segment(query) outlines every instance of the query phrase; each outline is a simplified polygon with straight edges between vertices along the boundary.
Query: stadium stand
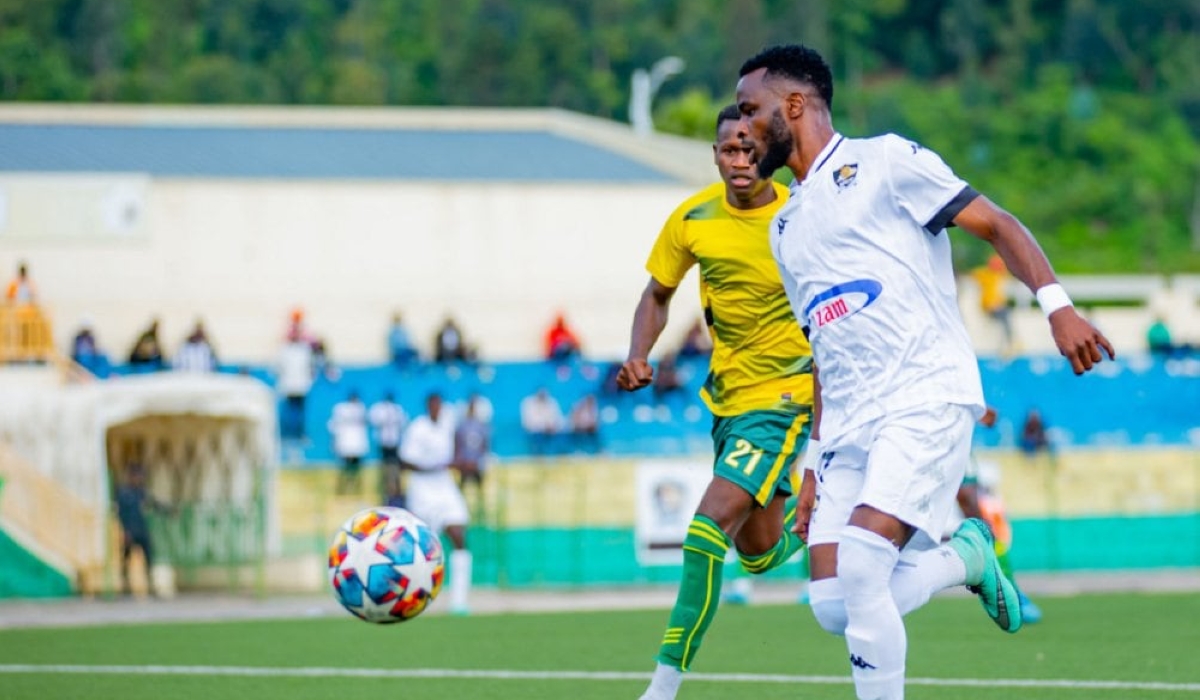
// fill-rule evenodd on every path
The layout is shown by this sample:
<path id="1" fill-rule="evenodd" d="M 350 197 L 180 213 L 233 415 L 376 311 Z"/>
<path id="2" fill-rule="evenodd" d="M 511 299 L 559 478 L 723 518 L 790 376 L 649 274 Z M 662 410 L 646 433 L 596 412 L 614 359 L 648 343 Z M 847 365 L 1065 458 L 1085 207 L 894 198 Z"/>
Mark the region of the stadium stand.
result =
<path id="1" fill-rule="evenodd" d="M 333 405 L 353 387 L 369 405 L 391 390 L 408 413 L 419 413 L 426 394 L 433 389 L 443 390 L 452 402 L 461 402 L 474 390 L 488 397 L 494 407 L 494 452 L 501 458 L 527 457 L 528 449 L 520 426 L 519 405 L 534 387 L 547 386 L 561 405 L 570 405 L 588 392 L 600 395 L 602 431 L 606 453 L 616 456 L 677 456 L 705 452 L 711 422 L 696 393 L 704 380 L 705 360 L 684 361 L 680 368 L 686 390 L 667 402 L 656 401 L 651 393 L 607 395 L 598 389 L 607 363 L 582 361 L 568 365 L 539 361 L 472 365 L 428 366 L 407 374 L 387 365 L 342 367 L 336 382 L 320 377 L 308 398 L 307 433 L 311 441 L 304 451 L 304 463 L 326 464 L 334 461 L 325 424 Z M 1051 428 L 1052 441 L 1059 447 L 1125 447 L 1133 445 L 1176 446 L 1200 443 L 1196 412 L 1183 407 L 1200 405 L 1200 358 L 1162 361 L 1140 355 L 1101 365 L 1099 372 L 1081 378 L 1073 376 L 1065 360 L 1056 356 L 982 359 L 980 367 L 988 400 L 1001 414 L 998 430 L 981 433 L 977 440 L 982 447 L 1014 447 L 1022 418 L 1030 408 L 1038 408 Z M 274 380 L 268 368 L 249 368 L 250 374 L 270 384 Z M 1086 384 L 1087 407 L 1079 406 L 1080 383 Z M 243 367 L 225 367 L 226 372 L 248 371 Z M 120 366 L 118 373 L 130 373 L 128 366 Z"/>

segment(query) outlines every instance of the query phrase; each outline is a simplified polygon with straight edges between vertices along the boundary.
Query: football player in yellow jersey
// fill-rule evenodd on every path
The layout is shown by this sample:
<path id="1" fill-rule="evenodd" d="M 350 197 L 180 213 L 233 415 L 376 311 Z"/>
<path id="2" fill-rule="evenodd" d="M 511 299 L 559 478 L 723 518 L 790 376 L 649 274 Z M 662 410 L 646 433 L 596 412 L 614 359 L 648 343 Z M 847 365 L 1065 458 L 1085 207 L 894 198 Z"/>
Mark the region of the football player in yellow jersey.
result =
<path id="1" fill-rule="evenodd" d="M 737 108 L 729 106 L 718 114 L 713 156 L 723 182 L 712 185 L 685 201 L 668 219 L 653 248 L 646 266 L 651 278 L 635 311 L 628 357 L 616 379 L 622 390 L 633 391 L 650 385 L 654 374 L 647 357 L 667 322 L 669 303 L 689 268 L 699 263 L 701 300 L 713 343 L 712 366 L 700 394 L 713 413 L 714 476 L 700 502 L 683 544 L 684 566 L 679 592 L 658 655 L 658 665 L 643 700 L 673 700 L 719 604 L 724 558 L 732 541 L 747 572 L 762 573 L 783 564 L 804 545 L 795 533 L 784 527 L 785 502 L 791 493 L 791 464 L 807 443 L 813 414 L 813 369 L 811 350 L 792 313 L 769 244 L 769 222 L 787 198 L 787 189 L 759 176 L 751 151 L 743 143 Z"/>

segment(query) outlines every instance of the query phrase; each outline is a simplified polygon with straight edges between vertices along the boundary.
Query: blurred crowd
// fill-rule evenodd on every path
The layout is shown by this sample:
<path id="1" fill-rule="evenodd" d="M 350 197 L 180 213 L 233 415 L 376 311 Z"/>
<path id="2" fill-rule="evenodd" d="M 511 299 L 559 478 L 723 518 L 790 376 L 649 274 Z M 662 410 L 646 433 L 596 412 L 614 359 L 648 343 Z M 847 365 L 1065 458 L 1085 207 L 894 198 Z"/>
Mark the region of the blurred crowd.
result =
<path id="1" fill-rule="evenodd" d="M 542 359 L 558 370 L 560 378 L 584 376 L 583 393 L 578 381 L 531 386 L 520 401 L 519 418 L 529 454 L 536 456 L 604 452 L 604 411 L 628 406 L 636 409 L 682 406 L 695 399 L 691 380 L 705 371 L 712 344 L 704 321 L 697 318 L 657 362 L 651 391 L 631 395 L 618 389 L 615 379 L 621 363 L 615 360 L 601 365 L 586 361 L 586 343 L 564 312 L 551 317 L 542 336 Z M 345 488 L 352 488 L 360 464 L 375 447 L 382 465 L 394 464 L 408 418 L 396 399 L 401 387 L 338 387 L 344 397 L 327 416 L 309 416 L 308 398 L 318 380 L 338 383 L 341 373 L 330 357 L 325 338 L 309 329 L 303 308 L 293 308 L 286 317 L 278 354 L 264 374 L 279 396 L 279 426 L 282 439 L 301 446 L 308 444 L 307 430 L 324 424 L 345 470 Z M 131 341 L 127 351 L 115 359 L 102 347 L 91 319 L 83 319 L 73 335 L 68 350 L 70 358 L 96 376 L 164 371 L 197 373 L 249 371 L 241 366 L 223 364 L 203 319 L 197 317 L 169 355 L 160 336 L 160 320 L 153 317 Z M 433 366 L 473 365 L 480 362 L 480 350 L 453 316 L 445 316 L 428 345 L 421 348 L 398 310 L 388 320 L 384 334 L 388 362 L 403 378 Z M 1007 347 L 1015 347 L 1008 315 L 1013 305 L 1005 291 L 1010 275 L 996 258 L 970 273 L 981 289 L 980 301 L 988 317 L 995 321 Z M 489 441 L 480 437 L 490 431 L 492 408 L 490 399 L 477 390 L 449 411 L 465 424 L 473 444 Z M 1155 357 L 1172 358 L 1194 355 L 1198 348 L 1186 339 L 1179 339 L 1161 316 L 1146 330 L 1146 350 Z M 8 308 L 31 309 L 39 307 L 39 292 L 28 263 L 20 262 L 5 291 Z M 1033 410 L 1022 428 L 1020 444 L 1030 454 L 1051 449 L 1040 416 Z M 368 406 L 361 401 L 363 393 L 383 398 Z"/>
<path id="2" fill-rule="evenodd" d="M 688 401 L 687 380 L 694 375 L 693 361 L 706 362 L 712 348 L 707 327 L 697 318 L 674 347 L 659 360 L 651 393 L 630 398 L 618 389 L 614 380 L 621 363 L 612 361 L 601 374 L 585 363 L 585 344 L 565 313 L 554 314 L 543 334 L 543 359 L 568 374 L 578 368 L 582 374 L 594 373 L 594 388 L 581 395 L 558 396 L 547 386 L 532 387 L 520 405 L 520 423 L 532 455 L 603 452 L 601 402 L 665 403 Z M 216 345 L 202 318 L 197 318 L 171 354 L 161 338 L 161 320 L 155 316 L 131 341 L 127 353 L 115 357 L 100 344 L 92 319 L 83 319 L 73 335 L 67 354 L 76 363 L 98 377 L 166 371 L 195 373 L 248 372 L 246 367 L 222 365 Z M 286 442 L 302 446 L 308 443 L 308 398 L 319 379 L 337 383 L 341 373 L 331 359 L 325 338 L 309 329 L 303 308 L 293 308 L 288 314 L 277 357 L 269 368 L 269 377 L 279 397 L 279 433 Z M 367 456 L 373 431 L 383 465 L 396 453 L 407 418 L 395 399 L 396 390 L 386 389 L 383 400 L 369 407 L 363 404 L 359 390 L 350 388 L 325 422 L 336 453 L 345 466 L 345 488 L 352 488 L 360 464 Z M 434 365 L 476 364 L 480 359 L 479 350 L 453 316 L 447 316 L 437 328 L 428 350 L 422 353 L 399 310 L 392 314 L 385 331 L 387 362 L 403 375 Z M 21 262 L 5 294 L 9 305 L 34 308 L 39 300 L 28 264 Z M 462 418 L 490 424 L 491 406 L 486 396 L 473 394 L 461 412 Z"/>

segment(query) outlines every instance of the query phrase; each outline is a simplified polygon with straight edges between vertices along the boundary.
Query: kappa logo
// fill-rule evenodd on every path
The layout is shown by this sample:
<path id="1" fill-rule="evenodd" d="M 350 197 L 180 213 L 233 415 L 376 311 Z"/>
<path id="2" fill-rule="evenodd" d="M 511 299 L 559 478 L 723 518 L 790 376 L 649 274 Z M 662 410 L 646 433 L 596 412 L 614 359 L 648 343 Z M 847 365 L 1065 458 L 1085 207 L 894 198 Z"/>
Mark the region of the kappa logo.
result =
<path id="1" fill-rule="evenodd" d="M 804 314 L 810 325 L 819 328 L 823 327 L 859 312 L 875 301 L 882 292 L 882 284 L 875 280 L 861 279 L 836 285 L 814 296 L 805 309 Z"/>
<path id="2" fill-rule="evenodd" d="M 776 220 L 777 231 L 777 235 L 782 235 L 787 223 L 787 219 L 781 218 Z"/>
<path id="3" fill-rule="evenodd" d="M 833 179 L 839 191 L 843 190 L 855 184 L 858 171 L 858 163 L 852 164 L 845 164 L 833 171 Z"/>
<path id="4" fill-rule="evenodd" d="M 853 667 L 865 670 L 875 670 L 877 667 L 864 660 L 861 656 L 851 654 L 850 657 L 850 662 Z"/>

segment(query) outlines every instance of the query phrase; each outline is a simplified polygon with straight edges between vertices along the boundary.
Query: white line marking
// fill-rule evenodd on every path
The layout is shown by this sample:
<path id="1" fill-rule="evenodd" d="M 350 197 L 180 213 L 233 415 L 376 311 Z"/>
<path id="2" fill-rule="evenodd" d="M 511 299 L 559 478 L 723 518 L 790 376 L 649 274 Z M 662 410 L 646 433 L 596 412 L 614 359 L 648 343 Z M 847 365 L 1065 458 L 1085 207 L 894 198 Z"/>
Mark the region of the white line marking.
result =
<path id="1" fill-rule="evenodd" d="M 0 664 L 0 674 L 74 674 L 263 677 L 344 678 L 451 678 L 505 680 L 580 680 L 603 681 L 647 681 L 650 673 L 638 672 L 531 671 L 454 669 L 390 669 L 311 667 L 304 668 L 217 666 Z M 910 678 L 905 682 L 910 685 L 952 687 L 1054 688 L 1108 690 L 1140 690 L 1174 692 L 1188 691 L 1200 692 L 1200 683 L 1169 683 L 1165 682 L 1008 679 L 968 679 Z M 688 673 L 688 680 L 719 683 L 759 683 L 784 684 L 848 685 L 853 681 L 847 676 L 830 676 L 726 673 Z"/>

